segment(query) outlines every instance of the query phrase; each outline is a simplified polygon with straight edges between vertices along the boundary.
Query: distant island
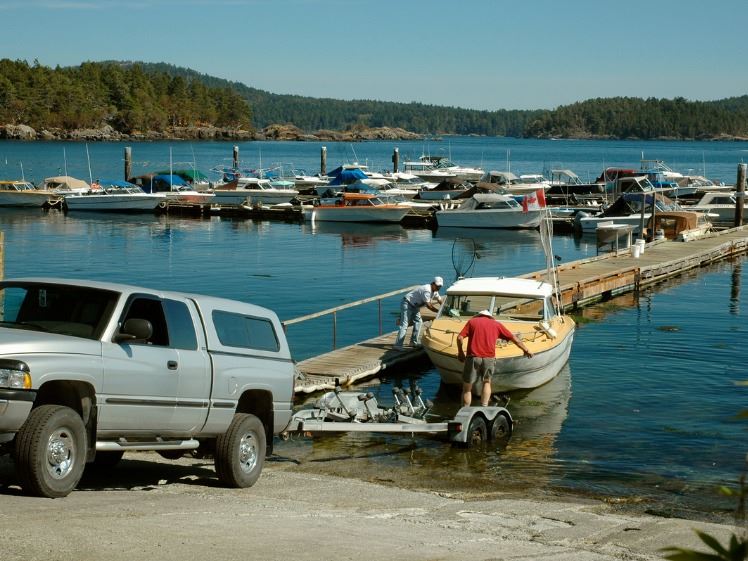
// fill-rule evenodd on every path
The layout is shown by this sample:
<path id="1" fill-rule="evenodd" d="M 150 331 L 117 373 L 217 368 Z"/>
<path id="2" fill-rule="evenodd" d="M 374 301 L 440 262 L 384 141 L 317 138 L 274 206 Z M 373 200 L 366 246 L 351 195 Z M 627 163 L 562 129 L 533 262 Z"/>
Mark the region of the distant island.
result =
<path id="1" fill-rule="evenodd" d="M 112 61 L 86 62 L 74 67 L 48 67 L 20 60 L 0 59 L 0 138 L 28 140 L 77 140 L 94 141 L 184 139 L 248 140 L 347 141 L 416 139 L 436 135 L 470 135 L 539 138 L 611 139 L 748 140 L 748 95 L 710 102 L 622 97 L 593 99 L 548 110 L 511 110 L 485 111 L 422 104 L 359 100 L 348 101 L 275 94 L 168 64 Z"/>

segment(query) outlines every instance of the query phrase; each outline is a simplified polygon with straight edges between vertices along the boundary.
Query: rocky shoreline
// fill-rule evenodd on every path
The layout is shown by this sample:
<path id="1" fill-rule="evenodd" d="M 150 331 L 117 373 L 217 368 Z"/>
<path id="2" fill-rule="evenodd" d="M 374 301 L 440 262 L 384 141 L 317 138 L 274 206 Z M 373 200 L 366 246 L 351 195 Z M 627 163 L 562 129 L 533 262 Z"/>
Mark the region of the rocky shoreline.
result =
<path id="1" fill-rule="evenodd" d="M 108 125 L 97 128 L 67 130 L 63 129 L 47 129 L 37 130 L 27 125 L 9 125 L 0 126 L 0 139 L 34 141 L 32 140 L 109 141 L 147 141 L 170 140 L 269 140 L 292 141 L 337 141 L 352 142 L 374 140 L 419 140 L 423 136 L 400 128 L 383 127 L 373 128 L 356 127 L 344 131 L 322 130 L 312 133 L 308 133 L 292 125 L 271 125 L 259 131 L 255 131 L 207 126 L 172 127 L 163 131 L 134 131 L 130 133 L 123 133 Z"/>

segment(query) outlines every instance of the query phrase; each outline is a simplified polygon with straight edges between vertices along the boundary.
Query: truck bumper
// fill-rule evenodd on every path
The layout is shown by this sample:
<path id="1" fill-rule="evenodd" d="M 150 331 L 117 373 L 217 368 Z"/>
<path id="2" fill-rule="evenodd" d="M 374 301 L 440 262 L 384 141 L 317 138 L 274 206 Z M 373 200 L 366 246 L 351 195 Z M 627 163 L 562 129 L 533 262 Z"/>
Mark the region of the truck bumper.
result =
<path id="1" fill-rule="evenodd" d="M 36 391 L 22 390 L 0 389 L 0 433 L 13 433 L 17 432 L 26 420 L 33 405 L 36 395 Z"/>

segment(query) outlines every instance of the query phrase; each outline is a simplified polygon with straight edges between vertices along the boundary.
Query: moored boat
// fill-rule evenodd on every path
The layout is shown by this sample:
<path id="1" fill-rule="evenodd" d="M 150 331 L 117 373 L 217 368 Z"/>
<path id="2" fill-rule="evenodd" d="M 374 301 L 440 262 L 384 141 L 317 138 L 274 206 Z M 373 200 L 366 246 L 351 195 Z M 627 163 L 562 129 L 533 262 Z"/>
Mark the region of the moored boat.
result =
<path id="1" fill-rule="evenodd" d="M 41 207 L 48 203 L 51 199 L 56 199 L 57 195 L 56 191 L 37 189 L 30 183 L 22 180 L 11 180 L 9 181 L 0 181 L 0 207 Z"/>
<path id="2" fill-rule="evenodd" d="M 353 222 L 374 222 L 397 223 L 410 211 L 409 207 L 397 204 L 384 203 L 380 198 L 368 193 L 352 193 L 344 192 L 334 197 L 321 199 L 319 204 L 305 210 L 304 214 L 305 220 L 316 221 Z"/>
<path id="3" fill-rule="evenodd" d="M 481 310 L 489 310 L 493 318 L 499 321 L 520 339 L 533 355 L 527 359 L 518 346 L 499 340 L 496 350 L 496 365 L 492 381 L 492 392 L 499 392 L 533 388 L 543 385 L 555 377 L 567 361 L 571 350 L 575 326 L 571 318 L 558 312 L 553 304 L 553 287 L 548 283 L 532 279 L 519 278 L 476 277 L 460 279 L 447 289 L 445 300 L 439 312 L 425 332 L 422 341 L 425 350 L 445 384 L 462 384 L 463 363 L 458 360 L 457 336 L 468 321 Z M 481 393 L 478 382 L 474 392 Z"/>
<path id="4" fill-rule="evenodd" d="M 100 180 L 95 184 L 97 188 L 85 193 L 76 193 L 63 196 L 63 205 L 70 211 L 128 212 L 153 212 L 168 199 L 163 193 L 146 193 L 139 187 L 126 181 L 108 180 Z"/>
<path id="5" fill-rule="evenodd" d="M 526 209 L 511 196 L 495 193 L 476 193 L 464 200 L 457 208 L 445 208 L 436 211 L 435 215 L 438 227 L 496 228 L 513 229 L 522 229 L 537 228 L 540 224 L 543 210 L 539 209 Z"/>

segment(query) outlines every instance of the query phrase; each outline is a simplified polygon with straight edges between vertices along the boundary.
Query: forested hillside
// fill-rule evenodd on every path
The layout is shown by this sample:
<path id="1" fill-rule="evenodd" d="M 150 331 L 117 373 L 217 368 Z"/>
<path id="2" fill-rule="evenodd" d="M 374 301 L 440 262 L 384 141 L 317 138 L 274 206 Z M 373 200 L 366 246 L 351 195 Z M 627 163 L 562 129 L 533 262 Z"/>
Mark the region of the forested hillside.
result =
<path id="1" fill-rule="evenodd" d="M 542 115 L 531 123 L 524 131 L 524 136 L 537 137 L 586 137 L 635 138 L 645 139 L 660 138 L 688 139 L 730 137 L 748 137 L 748 95 L 712 102 L 694 102 L 679 98 L 672 100 L 651 98 L 647 99 L 624 97 L 600 99 L 595 99 L 560 107 L 554 111 Z"/>
<path id="2" fill-rule="evenodd" d="M 177 76 L 190 80 L 197 80 L 214 87 L 231 87 L 251 105 L 255 127 L 261 129 L 271 124 L 290 123 L 306 131 L 316 131 L 322 129 L 342 130 L 358 125 L 366 127 L 396 127 L 422 134 L 441 134 L 509 136 L 522 136 L 528 123 L 546 112 L 542 110 L 518 110 L 482 111 L 417 103 L 403 103 L 363 100 L 346 101 L 333 99 L 274 94 L 235 82 L 231 82 L 164 63 L 142 63 L 145 70 Z"/>
<path id="3" fill-rule="evenodd" d="M 140 130 L 162 130 L 171 126 L 197 126 L 207 124 L 238 129 L 251 127 L 251 112 L 248 105 L 237 92 L 228 86 L 211 87 L 198 80 L 186 80 L 180 76 L 171 76 L 162 72 L 147 72 L 139 65 L 123 65 L 115 63 L 84 63 L 77 67 L 53 68 L 3 58 L 0 62 L 0 124 L 22 124 L 38 129 L 69 129 L 94 128 L 107 124 L 119 131 L 129 133 Z"/>
<path id="4" fill-rule="evenodd" d="M 306 133 L 387 127 L 422 134 L 441 134 L 575 138 L 632 138 L 645 139 L 748 138 L 748 95 L 711 102 L 621 97 L 589 100 L 560 107 L 554 110 L 516 110 L 482 111 L 422 104 L 361 100 L 348 101 L 275 94 L 165 63 L 109 62 L 87 62 L 75 67 L 55 68 L 3 59 L 0 63 L 0 133 L 3 125 L 25 125 L 37 130 L 70 130 L 107 127 L 122 134 L 135 135 L 145 131 L 155 131 L 159 134 L 181 127 L 220 127 L 230 136 L 279 124 L 298 126 L 300 139 Z"/>

